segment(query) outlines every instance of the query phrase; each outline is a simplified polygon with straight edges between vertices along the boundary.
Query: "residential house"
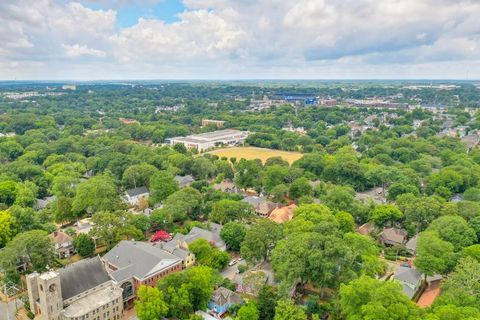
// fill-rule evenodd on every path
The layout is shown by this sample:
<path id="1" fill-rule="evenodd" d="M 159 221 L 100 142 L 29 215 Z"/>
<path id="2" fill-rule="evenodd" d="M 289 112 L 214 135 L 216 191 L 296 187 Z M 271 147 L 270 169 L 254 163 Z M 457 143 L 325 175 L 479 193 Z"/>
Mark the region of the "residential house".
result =
<path id="1" fill-rule="evenodd" d="M 425 276 L 420 272 L 415 269 L 408 267 L 400 266 L 394 274 L 393 279 L 401 283 L 403 287 L 403 291 L 405 295 L 412 299 L 420 287 L 422 282 L 422 278 Z"/>
<path id="2" fill-rule="evenodd" d="M 216 313 L 220 315 L 224 314 L 232 305 L 237 304 L 242 304 L 243 300 L 240 295 L 228 289 L 223 287 L 219 287 L 214 291 L 211 299 L 208 304 L 208 308 Z"/>
<path id="3" fill-rule="evenodd" d="M 42 199 L 37 199 L 35 205 L 34 204 L 35 209 L 40 210 L 45 209 L 48 205 L 52 203 L 56 200 L 56 196 L 49 196 L 51 197 L 46 197 Z"/>
<path id="4" fill-rule="evenodd" d="M 26 276 L 27 289 L 30 309 L 36 315 L 35 319 L 48 320 L 75 320 L 84 319 L 107 320 L 120 320 L 123 311 L 122 296 L 122 289 L 111 279 L 99 257 L 94 257 L 73 263 L 57 271 L 50 270 L 40 274 L 35 272 Z"/>
<path id="5" fill-rule="evenodd" d="M 359 234 L 365 235 L 369 235 L 373 233 L 376 229 L 375 225 L 372 223 L 368 222 L 358 227 L 356 230 Z"/>
<path id="6" fill-rule="evenodd" d="M 195 180 L 192 175 L 186 175 L 184 176 L 176 175 L 174 178 L 177 182 L 180 188 L 186 187 L 191 185 L 191 183 Z"/>
<path id="7" fill-rule="evenodd" d="M 278 204 L 270 201 L 268 201 L 267 197 L 249 196 L 248 196 L 241 200 L 251 205 L 254 209 L 255 213 L 259 216 L 264 217 L 268 217 L 272 211 L 278 207 Z"/>
<path id="8" fill-rule="evenodd" d="M 73 239 L 67 234 L 61 231 L 54 231 L 53 233 L 49 234 L 49 238 L 51 239 L 54 244 L 56 253 L 60 259 L 67 258 L 71 256 L 74 252 L 73 243 Z"/>
<path id="9" fill-rule="evenodd" d="M 294 204 L 291 204 L 291 205 L 278 208 L 274 209 L 270 214 L 268 218 L 268 219 L 277 223 L 284 223 L 293 219 L 294 214 L 294 210 L 298 207 Z"/>
<path id="10" fill-rule="evenodd" d="M 233 181 L 229 180 L 223 180 L 222 182 L 214 184 L 213 187 L 215 190 L 219 190 L 223 192 L 230 193 L 242 193 L 240 189 L 234 185 Z"/>
<path id="11" fill-rule="evenodd" d="M 195 261 L 195 255 L 188 250 L 188 247 L 184 247 L 182 241 L 171 241 L 167 242 L 158 242 L 153 245 L 161 249 L 174 255 L 182 260 L 182 269 L 185 269 L 189 267 L 194 265 Z"/>
<path id="12" fill-rule="evenodd" d="M 417 243 L 418 235 L 415 235 L 406 242 L 405 246 L 408 252 L 413 255 L 416 255 L 417 245 Z"/>
<path id="13" fill-rule="evenodd" d="M 220 236 L 220 232 L 223 226 L 215 223 L 209 223 L 209 230 L 197 227 L 193 227 L 188 234 L 184 235 L 178 232 L 170 242 L 180 243 L 180 247 L 188 249 L 188 245 L 192 242 L 198 239 L 204 239 L 208 241 L 212 245 L 218 249 L 222 251 L 226 251 L 226 245 Z"/>
<path id="14" fill-rule="evenodd" d="M 139 187 L 132 189 L 130 189 L 126 191 L 126 199 L 129 204 L 133 206 L 137 206 L 139 205 L 141 200 L 147 200 L 149 196 L 149 192 L 147 188 L 144 186 L 140 187 Z"/>
<path id="15" fill-rule="evenodd" d="M 142 285 L 155 286 L 157 281 L 174 272 L 182 271 L 182 260 L 176 256 L 155 246 L 152 243 L 144 242 L 123 240 L 102 257 L 106 267 L 110 275 L 120 286 L 123 290 L 123 302 L 125 307 L 132 307 L 138 288 Z"/>
<path id="16" fill-rule="evenodd" d="M 404 245 L 406 241 L 407 235 L 407 231 L 403 229 L 393 228 L 384 228 L 384 229 L 380 235 L 380 242 L 385 245 L 391 246 Z"/>

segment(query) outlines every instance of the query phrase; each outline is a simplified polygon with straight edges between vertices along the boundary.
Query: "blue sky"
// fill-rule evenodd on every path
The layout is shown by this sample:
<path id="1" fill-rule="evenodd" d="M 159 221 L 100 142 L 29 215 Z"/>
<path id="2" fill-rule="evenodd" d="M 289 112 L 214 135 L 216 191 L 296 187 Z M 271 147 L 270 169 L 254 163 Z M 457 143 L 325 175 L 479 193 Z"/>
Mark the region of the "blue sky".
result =
<path id="1" fill-rule="evenodd" d="M 113 6 L 117 12 L 117 28 L 123 28 L 130 27 L 136 24 L 141 17 L 162 20 L 168 23 L 171 23 L 179 20 L 177 14 L 182 12 L 185 10 L 185 6 L 181 0 L 165 0 L 155 3 L 135 3 L 131 2 L 115 6 Z M 84 1 L 83 4 L 87 7 L 94 9 L 108 9 L 112 8 L 111 3 L 97 3 L 89 1 Z"/>
<path id="2" fill-rule="evenodd" d="M 480 79 L 480 1 L 473 0 L 178 0 L 18 0 L 14 1 L 0 1 L 0 80 L 29 79 L 74 79 L 84 80 L 107 79 L 416 79 Z"/>

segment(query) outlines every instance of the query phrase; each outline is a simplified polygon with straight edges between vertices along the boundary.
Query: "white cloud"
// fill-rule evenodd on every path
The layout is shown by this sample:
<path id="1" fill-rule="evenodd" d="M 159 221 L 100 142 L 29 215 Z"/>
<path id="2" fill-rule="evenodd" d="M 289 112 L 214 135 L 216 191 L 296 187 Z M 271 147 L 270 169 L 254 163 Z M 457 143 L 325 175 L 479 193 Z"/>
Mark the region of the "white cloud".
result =
<path id="1" fill-rule="evenodd" d="M 77 44 L 71 45 L 62 44 L 62 46 L 65 50 L 67 56 L 70 57 L 92 56 L 102 58 L 106 56 L 106 52 L 92 48 L 90 48 L 85 45 L 81 45 Z"/>
<path id="2" fill-rule="evenodd" d="M 136 24 L 127 28 L 119 28 L 116 24 L 117 11 L 124 5 L 157 3 L 162 0 L 123 0 L 115 4 L 110 0 L 87 0 L 86 5 L 75 2 L 66 3 L 54 0 L 20 0 L 16 1 L 0 1 L 0 58 L 4 63 L 0 65 L 0 76 L 22 75 L 28 77 L 29 69 L 22 70 L 20 61 L 37 61 L 36 70 L 69 67 L 72 73 L 79 70 L 97 71 L 99 67 L 104 69 L 103 77 L 128 78 L 147 77 L 152 78 L 188 77 L 201 78 L 224 77 L 230 78 L 241 77 L 337 78 L 352 77 L 428 77 L 445 72 L 444 77 L 457 77 L 469 70 L 480 78 L 480 69 L 472 68 L 480 63 L 480 2 L 473 0 L 216 0 L 183 0 L 187 10 L 178 14 L 179 21 L 171 23 L 152 18 L 140 18 Z M 116 9 L 93 10 L 87 7 L 91 3 L 102 4 L 102 8 Z M 14 65 L 21 66 L 14 71 L 9 66 Z"/>

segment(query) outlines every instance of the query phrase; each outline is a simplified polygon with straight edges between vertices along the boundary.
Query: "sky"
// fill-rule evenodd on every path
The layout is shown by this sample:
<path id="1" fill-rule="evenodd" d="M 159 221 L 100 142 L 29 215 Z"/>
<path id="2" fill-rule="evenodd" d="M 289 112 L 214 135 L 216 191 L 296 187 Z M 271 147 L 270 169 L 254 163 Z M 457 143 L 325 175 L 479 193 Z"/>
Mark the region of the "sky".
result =
<path id="1" fill-rule="evenodd" d="M 465 80 L 480 79 L 480 0 L 134 0 L 0 0 L 0 80 L 106 80 L 129 79 L 460 79 Z"/>

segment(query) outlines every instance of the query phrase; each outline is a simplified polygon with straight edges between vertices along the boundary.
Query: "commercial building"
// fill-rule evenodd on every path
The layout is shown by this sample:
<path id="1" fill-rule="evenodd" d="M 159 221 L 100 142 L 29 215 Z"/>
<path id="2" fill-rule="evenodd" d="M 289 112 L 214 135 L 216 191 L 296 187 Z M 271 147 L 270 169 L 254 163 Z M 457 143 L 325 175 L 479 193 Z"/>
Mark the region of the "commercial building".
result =
<path id="1" fill-rule="evenodd" d="M 202 127 L 204 127 L 209 125 L 213 125 L 217 127 L 218 128 L 223 128 L 225 123 L 225 121 L 217 120 L 206 119 L 202 119 Z"/>
<path id="2" fill-rule="evenodd" d="M 242 144 L 248 136 L 249 133 L 245 131 L 241 131 L 233 129 L 225 129 L 206 133 L 190 135 L 185 137 L 177 137 L 171 138 L 166 140 L 169 145 L 173 146 L 177 144 L 182 144 L 188 149 L 195 148 L 199 151 L 204 151 L 208 149 L 213 147 L 226 145 L 231 146 Z"/>
<path id="3" fill-rule="evenodd" d="M 36 315 L 36 319 L 47 320 L 75 320 L 80 319 L 113 320 L 120 319 L 123 311 L 122 296 L 122 289 L 111 279 L 99 257 L 79 261 L 57 271 L 50 270 L 41 274 L 37 273 L 28 274 L 26 278 L 29 302 L 32 312 Z"/>

